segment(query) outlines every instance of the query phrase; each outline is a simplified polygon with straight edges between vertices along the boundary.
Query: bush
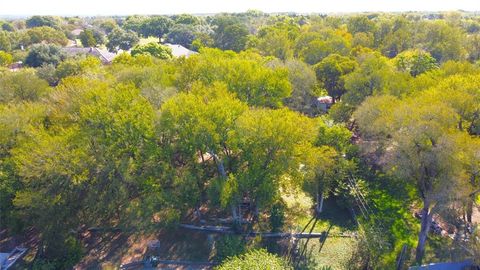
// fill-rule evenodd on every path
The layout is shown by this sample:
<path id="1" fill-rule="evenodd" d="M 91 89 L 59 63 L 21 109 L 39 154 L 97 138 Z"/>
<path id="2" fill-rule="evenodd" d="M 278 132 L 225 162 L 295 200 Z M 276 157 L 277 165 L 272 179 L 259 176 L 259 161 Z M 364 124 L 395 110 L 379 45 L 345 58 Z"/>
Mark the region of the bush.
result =
<path id="1" fill-rule="evenodd" d="M 10 54 L 3 51 L 0 51 L 0 66 L 7 66 L 13 63 L 13 56 Z"/>
<path id="2" fill-rule="evenodd" d="M 34 70 L 30 69 L 23 69 L 18 72 L 3 72 L 0 76 L 0 102 L 5 103 L 15 101 L 13 102 L 30 101 L 37 101 L 41 98 L 48 94 L 49 90 L 47 82 L 37 77 Z"/>
<path id="3" fill-rule="evenodd" d="M 217 270 L 262 270 L 266 269 L 273 270 L 284 270 L 293 269 L 288 263 L 281 258 L 275 255 L 269 253 L 262 249 L 260 250 L 253 250 L 243 255 L 238 256 L 227 259 L 223 264 L 215 268 Z"/>
<path id="4" fill-rule="evenodd" d="M 272 208 L 270 212 L 270 216 L 269 219 L 272 233 L 273 232 L 280 232 L 284 224 L 285 220 L 284 206 L 280 204 L 275 204 Z"/>
<path id="5" fill-rule="evenodd" d="M 227 258 L 239 255 L 245 252 L 246 248 L 245 244 L 240 236 L 236 236 L 229 235 L 222 237 L 216 244 L 216 259 L 221 262 Z"/>
<path id="6" fill-rule="evenodd" d="M 84 254 L 83 248 L 78 240 L 71 236 L 66 238 L 62 245 L 62 249 L 57 250 L 56 259 L 50 259 L 42 258 L 35 260 L 32 266 L 32 269 L 37 270 L 72 269 L 74 265 L 78 263 Z"/>

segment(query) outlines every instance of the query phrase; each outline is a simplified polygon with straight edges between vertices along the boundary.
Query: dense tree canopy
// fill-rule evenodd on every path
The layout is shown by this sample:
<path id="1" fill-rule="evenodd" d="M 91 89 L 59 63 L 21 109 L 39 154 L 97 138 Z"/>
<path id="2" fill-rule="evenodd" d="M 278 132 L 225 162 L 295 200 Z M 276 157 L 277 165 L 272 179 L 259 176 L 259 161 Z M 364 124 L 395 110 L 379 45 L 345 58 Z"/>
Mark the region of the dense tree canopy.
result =
<path id="1" fill-rule="evenodd" d="M 58 65 L 61 61 L 65 59 L 65 55 L 62 51 L 60 47 L 53 45 L 46 45 L 40 44 L 32 47 L 27 56 L 24 63 L 32 67 L 39 67 L 46 64 Z"/>
<path id="2" fill-rule="evenodd" d="M 119 28 L 115 28 L 107 37 L 108 41 L 106 45 L 109 50 L 110 51 L 115 52 L 119 50 L 128 50 L 135 46 L 139 41 L 138 35 L 134 33 L 136 32 L 130 31 L 126 31 Z"/>
<path id="3" fill-rule="evenodd" d="M 131 55 L 134 56 L 140 54 L 148 54 L 155 57 L 162 59 L 168 59 L 172 57 L 171 49 L 167 47 L 157 43 L 152 42 L 144 45 L 138 45 L 134 47 L 131 51 Z"/>
<path id="4" fill-rule="evenodd" d="M 26 266 L 35 269 L 72 269 L 86 253 L 93 257 L 92 242 L 98 237 L 136 236 L 177 235 L 179 223 L 230 226 L 228 236 L 207 237 L 212 252 L 206 258 L 219 263 L 218 269 L 317 269 L 312 240 L 279 241 L 266 237 L 249 237 L 255 232 L 299 232 L 312 224 L 312 232 L 328 231 L 342 236 L 339 254 L 348 253 L 349 260 L 331 268 L 374 269 L 394 269 L 402 253 L 405 267 L 419 263 L 479 258 L 477 213 L 480 195 L 480 21 L 477 14 L 466 12 L 440 13 L 376 13 L 333 15 L 268 14 L 253 10 L 243 13 L 202 15 L 83 17 L 38 16 L 0 20 L 0 221 L 0 230 L 7 240 L 29 237 L 37 253 L 26 257 Z M 185 57 L 172 57 L 172 52 L 164 43 L 178 44 L 197 52 L 186 52 Z M 84 47 L 97 47 L 84 56 L 63 53 L 88 49 L 68 49 L 78 37 Z M 112 61 L 102 51 L 104 43 L 110 52 L 119 53 Z M 321 253 L 322 266 L 337 261 Z M 292 265 L 260 248 L 287 257 Z"/>

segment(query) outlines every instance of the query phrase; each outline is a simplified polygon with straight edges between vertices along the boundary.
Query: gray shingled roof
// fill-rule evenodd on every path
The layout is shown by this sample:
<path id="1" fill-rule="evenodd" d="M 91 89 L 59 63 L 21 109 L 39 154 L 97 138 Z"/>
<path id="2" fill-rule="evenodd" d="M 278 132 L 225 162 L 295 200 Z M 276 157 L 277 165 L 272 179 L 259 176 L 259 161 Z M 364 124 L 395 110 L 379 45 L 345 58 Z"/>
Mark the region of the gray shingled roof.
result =
<path id="1" fill-rule="evenodd" d="M 169 47 L 172 51 L 172 55 L 175 57 L 179 57 L 183 56 L 187 57 L 194 54 L 197 54 L 197 52 L 190 50 L 186 48 L 181 45 L 177 44 L 172 44 L 166 43 L 165 46 Z"/>
<path id="2" fill-rule="evenodd" d="M 100 59 L 102 63 L 107 64 L 111 63 L 114 58 L 117 55 L 106 50 L 104 50 L 97 48 L 92 48 L 70 47 L 64 47 L 62 50 L 69 56 L 71 57 L 79 55 L 89 55 L 94 56 Z"/>

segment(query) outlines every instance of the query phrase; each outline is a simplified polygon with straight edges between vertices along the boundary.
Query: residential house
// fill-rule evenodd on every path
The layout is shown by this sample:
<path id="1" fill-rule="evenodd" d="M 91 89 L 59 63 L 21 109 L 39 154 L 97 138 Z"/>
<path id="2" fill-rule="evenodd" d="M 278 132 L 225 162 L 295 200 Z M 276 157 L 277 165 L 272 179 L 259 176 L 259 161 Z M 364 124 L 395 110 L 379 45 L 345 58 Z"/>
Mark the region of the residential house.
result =
<path id="1" fill-rule="evenodd" d="M 173 58 L 174 57 L 188 57 L 191 55 L 197 54 L 197 52 L 190 50 L 181 45 L 177 44 L 172 44 L 166 43 L 162 45 L 169 47 L 172 51 Z"/>
<path id="2" fill-rule="evenodd" d="M 65 47 L 62 49 L 66 54 L 67 56 L 72 57 L 80 55 L 88 55 L 96 57 L 101 60 L 102 64 L 111 64 L 116 55 L 115 53 L 112 53 L 106 50 L 101 49 L 92 47 L 88 48 L 74 47 Z"/>

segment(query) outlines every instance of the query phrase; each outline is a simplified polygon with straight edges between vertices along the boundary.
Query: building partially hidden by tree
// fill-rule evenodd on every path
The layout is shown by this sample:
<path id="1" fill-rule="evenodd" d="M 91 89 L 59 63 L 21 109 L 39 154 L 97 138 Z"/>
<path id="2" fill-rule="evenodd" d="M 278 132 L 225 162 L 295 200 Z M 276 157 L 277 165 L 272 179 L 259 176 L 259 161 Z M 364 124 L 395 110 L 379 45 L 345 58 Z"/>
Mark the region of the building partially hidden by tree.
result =
<path id="1" fill-rule="evenodd" d="M 104 64 L 110 64 L 113 60 L 117 54 L 104 50 L 97 48 L 92 47 L 88 48 L 68 47 L 66 47 L 62 49 L 68 57 L 73 57 L 82 55 L 89 56 L 87 55 L 93 56 L 99 59 Z"/>

